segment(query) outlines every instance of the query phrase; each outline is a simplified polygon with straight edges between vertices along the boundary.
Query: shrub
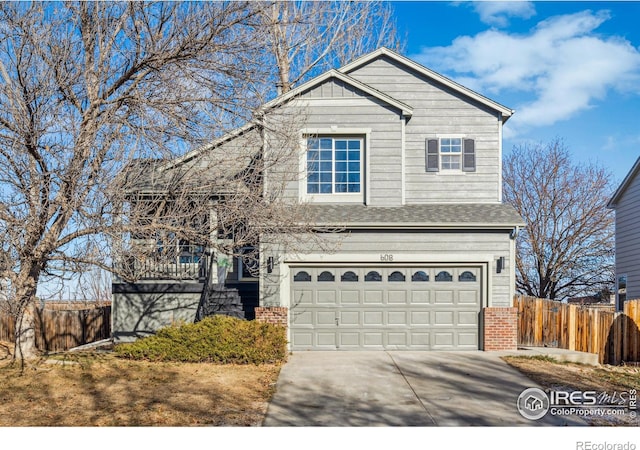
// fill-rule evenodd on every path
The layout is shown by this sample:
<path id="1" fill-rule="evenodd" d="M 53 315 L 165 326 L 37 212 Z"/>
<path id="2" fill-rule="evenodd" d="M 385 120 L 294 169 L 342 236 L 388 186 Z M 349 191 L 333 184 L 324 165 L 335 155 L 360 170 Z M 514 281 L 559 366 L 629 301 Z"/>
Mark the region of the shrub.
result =
<path id="1" fill-rule="evenodd" d="M 247 321 L 222 315 L 208 317 L 197 323 L 171 326 L 159 330 L 155 335 L 143 338 L 131 343 L 126 343 L 115 346 L 114 351 L 120 357 L 153 361 L 206 362 L 225 364 L 233 363 L 246 364 L 260 364 L 284 361 L 287 356 L 285 327 L 253 321 Z"/>

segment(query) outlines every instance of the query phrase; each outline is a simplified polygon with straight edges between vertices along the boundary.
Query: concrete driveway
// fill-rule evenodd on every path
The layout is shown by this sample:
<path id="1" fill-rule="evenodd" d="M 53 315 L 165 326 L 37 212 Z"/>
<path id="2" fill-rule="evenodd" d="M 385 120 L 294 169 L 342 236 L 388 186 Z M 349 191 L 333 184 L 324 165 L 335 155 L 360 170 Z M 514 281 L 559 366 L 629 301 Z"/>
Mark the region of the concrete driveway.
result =
<path id="1" fill-rule="evenodd" d="M 516 406 L 517 398 L 524 389 L 538 386 L 502 361 L 497 355 L 484 352 L 436 352 L 374 351 L 368 352 L 299 352 L 290 356 L 279 377 L 276 392 L 269 406 L 263 426 L 345 426 L 349 427 L 388 426 L 546 426 L 586 425 L 578 417 L 560 418 L 548 414 L 542 420 L 532 421 L 520 416 Z"/>

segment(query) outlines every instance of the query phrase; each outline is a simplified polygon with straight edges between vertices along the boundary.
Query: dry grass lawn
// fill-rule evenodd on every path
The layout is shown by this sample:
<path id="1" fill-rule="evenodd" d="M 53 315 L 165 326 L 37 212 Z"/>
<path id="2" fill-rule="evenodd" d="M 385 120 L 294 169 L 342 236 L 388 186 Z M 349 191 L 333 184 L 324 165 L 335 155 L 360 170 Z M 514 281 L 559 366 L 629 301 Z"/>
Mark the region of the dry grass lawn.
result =
<path id="1" fill-rule="evenodd" d="M 0 343 L 0 426 L 159 426 L 174 427 L 197 426 L 258 426 L 262 423 L 281 365 L 235 365 L 152 363 L 119 359 L 108 353 L 75 353 L 39 361 L 29 365 L 22 374 L 19 365 L 11 364 L 10 347 L 5 343 Z"/>
<path id="2" fill-rule="evenodd" d="M 225 365 L 186 363 L 153 363 L 118 359 L 113 354 L 93 352 L 69 353 L 31 363 L 22 372 L 18 364 L 12 364 L 11 357 L 12 346 L 0 341 L 0 427 L 46 426 L 145 426 L 183 427 L 190 426 L 261 426 L 282 365 Z M 591 390 L 610 393 L 640 389 L 640 367 L 591 366 L 557 362 L 543 358 L 505 357 L 506 362 L 543 387 L 552 389 Z M 640 425 L 638 418 L 631 420 L 628 415 L 618 421 L 591 418 L 591 425 Z"/>

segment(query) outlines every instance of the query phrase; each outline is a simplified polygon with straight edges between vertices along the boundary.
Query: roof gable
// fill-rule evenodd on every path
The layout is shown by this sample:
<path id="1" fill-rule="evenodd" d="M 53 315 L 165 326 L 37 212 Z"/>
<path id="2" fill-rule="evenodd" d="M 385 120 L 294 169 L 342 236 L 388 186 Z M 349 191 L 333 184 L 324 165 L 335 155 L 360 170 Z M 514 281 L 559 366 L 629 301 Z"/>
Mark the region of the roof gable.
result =
<path id="1" fill-rule="evenodd" d="M 404 117 L 411 117 L 413 113 L 412 107 L 372 87 L 336 70 L 332 69 L 295 88 L 265 104 L 260 109 L 260 113 L 265 113 L 269 110 L 277 107 L 299 96 L 303 93 L 332 79 L 336 79 L 368 95 L 377 99 L 383 103 L 400 111 Z M 254 123 L 249 123 L 239 128 L 233 130 L 209 144 L 202 146 L 187 153 L 178 159 L 169 161 L 160 170 L 167 170 L 189 161 L 197 157 L 203 153 L 211 149 L 221 145 L 253 129 L 257 125 Z"/>
<path id="2" fill-rule="evenodd" d="M 336 79 L 353 88 L 364 93 L 397 110 L 405 117 L 411 117 L 414 109 L 409 105 L 363 82 L 351 77 L 349 73 L 372 62 L 383 55 L 390 58 L 401 65 L 451 89 L 456 92 L 483 105 L 501 114 L 503 123 L 513 114 L 513 110 L 459 84 L 385 47 L 381 48 L 363 56 L 344 66 L 338 70 L 332 69 L 285 93 L 268 102 L 261 107 L 258 113 L 263 114 L 300 96 L 304 93 L 331 80 Z M 230 132 L 209 144 L 193 150 L 175 160 L 167 161 L 161 170 L 167 170 L 189 161 L 207 151 L 223 144 L 242 135 L 255 127 L 256 123 L 251 123 Z"/>
<path id="3" fill-rule="evenodd" d="M 440 74 L 425 67 L 420 64 L 385 47 L 379 49 L 367 54 L 340 68 L 339 71 L 344 74 L 348 74 L 359 68 L 364 66 L 381 57 L 385 56 L 393 60 L 397 63 L 420 74 L 425 77 L 443 85 L 462 95 L 488 107 L 498 112 L 502 115 L 503 124 L 515 111 L 511 109 L 459 84 L 452 80 Z"/>
<path id="4" fill-rule="evenodd" d="M 612 197 L 607 206 L 612 209 L 616 209 L 615 208 L 626 190 L 632 183 L 640 171 L 640 156 L 636 161 L 634 165 L 624 179 Z"/>
<path id="5" fill-rule="evenodd" d="M 410 117 L 413 113 L 412 107 L 368 85 L 334 69 L 332 69 L 297 87 L 265 104 L 262 109 L 264 111 L 278 106 L 302 94 L 303 93 L 332 79 L 336 79 L 381 101 L 386 104 L 399 110 L 406 117 Z"/>

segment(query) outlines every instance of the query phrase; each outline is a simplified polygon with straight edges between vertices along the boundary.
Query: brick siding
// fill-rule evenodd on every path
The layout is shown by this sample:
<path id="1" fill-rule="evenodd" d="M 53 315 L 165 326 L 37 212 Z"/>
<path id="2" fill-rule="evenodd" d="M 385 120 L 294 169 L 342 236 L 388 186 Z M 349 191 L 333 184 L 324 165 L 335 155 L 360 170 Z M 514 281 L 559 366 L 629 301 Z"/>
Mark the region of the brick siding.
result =
<path id="1" fill-rule="evenodd" d="M 270 323 L 284 326 L 287 327 L 288 312 L 288 308 L 284 307 L 255 307 L 255 320 L 266 323 Z"/>
<path id="2" fill-rule="evenodd" d="M 484 336 L 484 351 L 517 350 L 517 307 L 488 307 L 483 310 Z"/>

